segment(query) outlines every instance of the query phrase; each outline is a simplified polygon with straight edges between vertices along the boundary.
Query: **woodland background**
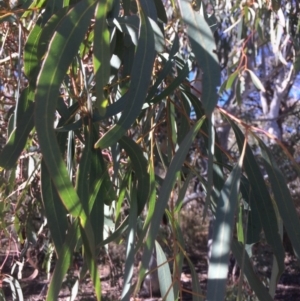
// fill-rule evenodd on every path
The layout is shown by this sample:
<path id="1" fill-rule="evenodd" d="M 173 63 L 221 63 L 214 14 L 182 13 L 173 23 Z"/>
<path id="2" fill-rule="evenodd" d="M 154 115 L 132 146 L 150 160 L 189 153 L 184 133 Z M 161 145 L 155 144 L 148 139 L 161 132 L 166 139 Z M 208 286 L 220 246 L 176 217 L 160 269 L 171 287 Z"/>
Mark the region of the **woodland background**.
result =
<path id="1" fill-rule="evenodd" d="M 0 219 L 1 241 L 1 299 L 6 300 L 57 300 L 67 293 L 66 300 L 101 300 L 128 300 L 137 295 L 147 270 L 153 247 L 156 251 L 161 295 L 164 300 L 190 299 L 199 300 L 300 300 L 300 293 L 292 286 L 298 284 L 299 272 L 297 262 L 300 253 L 299 190 L 300 153 L 299 136 L 300 5 L 296 0 L 253 1 L 125 0 L 46 0 L 0 2 L 0 102 L 1 150 L 0 155 L 1 177 Z M 238 279 L 229 268 L 229 258 L 236 260 L 240 270 Z M 206 245 L 209 239 L 209 262 Z M 160 226 L 162 220 L 167 221 L 167 226 Z"/>

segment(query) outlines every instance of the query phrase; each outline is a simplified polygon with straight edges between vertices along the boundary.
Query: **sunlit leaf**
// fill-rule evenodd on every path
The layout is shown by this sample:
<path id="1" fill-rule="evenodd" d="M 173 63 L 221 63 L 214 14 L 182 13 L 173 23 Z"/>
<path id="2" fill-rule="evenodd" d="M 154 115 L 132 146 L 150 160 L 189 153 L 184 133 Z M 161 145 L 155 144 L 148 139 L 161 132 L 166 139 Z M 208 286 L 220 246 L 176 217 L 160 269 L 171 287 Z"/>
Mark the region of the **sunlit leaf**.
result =
<path id="1" fill-rule="evenodd" d="M 139 43 L 135 55 L 132 68 L 131 76 L 131 82 L 128 94 L 128 102 L 117 124 L 113 127 L 102 137 L 95 143 L 95 147 L 105 148 L 117 142 L 124 134 L 127 129 L 131 126 L 135 119 L 139 114 L 145 100 L 150 81 L 155 52 L 154 49 L 154 41 L 153 32 L 149 20 L 141 9 L 140 14 L 141 19 Z M 139 75 L 143 74 L 143 76 Z"/>
<path id="2" fill-rule="evenodd" d="M 95 77 L 97 84 L 95 87 L 96 89 L 96 98 L 97 96 L 96 105 L 100 113 L 102 116 L 108 103 L 108 102 L 103 93 L 104 86 L 108 83 L 110 74 L 110 34 L 109 30 L 107 26 L 106 18 L 107 14 L 111 8 L 113 1 L 111 0 L 106 0 L 104 1 L 100 1 L 97 6 L 95 16 L 94 42 L 93 61 Z"/>
<path id="3" fill-rule="evenodd" d="M 60 22 L 52 38 L 41 69 L 38 77 L 38 81 L 35 96 L 36 105 L 35 116 L 35 123 L 40 145 L 44 160 L 52 180 L 63 203 L 69 212 L 76 218 L 78 217 L 81 225 L 85 232 L 85 246 L 86 250 L 90 255 L 91 263 L 94 259 L 95 249 L 94 234 L 90 222 L 87 217 L 88 212 L 84 208 L 70 181 L 59 147 L 53 127 L 57 100 L 61 83 L 73 58 L 76 54 L 80 44 L 84 38 L 91 19 L 94 13 L 95 1 L 87 0 L 76 4 Z M 62 281 L 62 273 L 66 272 L 67 267 L 59 272 L 60 281 Z M 48 296 L 48 300 L 56 300 L 56 294 L 53 299 Z M 72 250 L 65 250 L 68 255 Z M 100 295 L 96 291 L 98 299 Z M 94 266 L 90 263 L 89 268 Z M 94 269 L 89 272 L 93 273 Z"/>
<path id="4" fill-rule="evenodd" d="M 198 12 L 193 9 L 192 2 L 193 1 L 181 0 L 179 4 L 183 20 L 187 26 L 187 33 L 200 68 L 203 73 L 202 81 L 202 85 L 204 88 L 201 97 L 205 111 L 208 116 L 212 113 L 214 108 L 218 101 L 217 88 L 220 84 L 221 75 L 220 68 L 216 51 L 216 47 L 214 37 L 212 32 L 204 17 Z"/>
<path id="5" fill-rule="evenodd" d="M 168 261 L 164 252 L 160 245 L 156 240 L 155 243 L 155 247 L 157 262 L 158 269 L 157 270 L 160 289 L 161 294 L 163 298 L 167 301 L 171 301 L 175 300 L 174 296 L 174 292 L 172 284 L 172 278 Z"/>
<path id="6" fill-rule="evenodd" d="M 138 209 L 137 205 L 136 192 L 136 188 L 133 186 L 131 193 L 130 200 L 130 208 L 131 208 L 129 216 L 128 233 L 127 239 L 126 258 L 125 265 L 124 280 L 124 284 L 121 298 L 125 301 L 129 301 L 130 299 L 131 293 L 130 288 L 131 290 L 131 283 L 133 274 L 134 262 L 135 251 L 134 244 L 136 230 L 137 222 L 136 224 L 137 209 Z"/>
<path id="7" fill-rule="evenodd" d="M 258 77 L 257 77 L 253 71 L 248 69 L 249 70 L 247 70 L 250 75 L 251 78 L 253 83 L 257 89 L 262 91 L 265 92 L 265 89 L 262 83 Z"/>
<path id="8" fill-rule="evenodd" d="M 209 259 L 207 294 L 207 300 L 223 300 L 225 296 L 226 282 L 227 282 L 228 266 L 229 256 L 234 223 L 234 218 L 237 206 L 239 194 L 240 179 L 242 168 L 245 151 L 243 148 L 238 164 L 233 169 L 226 181 L 221 191 L 220 196 L 217 202 L 217 207 L 213 226 L 212 247 L 211 256 Z"/>

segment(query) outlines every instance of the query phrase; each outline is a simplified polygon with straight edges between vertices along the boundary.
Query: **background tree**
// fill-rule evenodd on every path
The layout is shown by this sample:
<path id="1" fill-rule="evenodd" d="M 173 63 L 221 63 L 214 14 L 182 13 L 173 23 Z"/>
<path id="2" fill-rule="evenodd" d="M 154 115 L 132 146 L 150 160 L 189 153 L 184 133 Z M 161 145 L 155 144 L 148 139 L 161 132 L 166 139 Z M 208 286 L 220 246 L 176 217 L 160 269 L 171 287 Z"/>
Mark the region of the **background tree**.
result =
<path id="1" fill-rule="evenodd" d="M 128 300 L 132 294 L 136 294 L 145 275 L 154 247 L 156 251 L 161 295 L 167 300 L 177 300 L 182 294 L 180 278 L 184 258 L 188 261 L 193 277 L 191 294 L 196 301 L 204 298 L 192 262 L 187 258 L 179 222 L 185 194 L 191 180 L 195 177 L 206 192 L 206 203 L 199 224 L 209 208 L 214 216 L 206 300 L 224 300 L 226 288 L 229 252 L 233 252 L 242 270 L 240 284 L 245 276 L 259 300 L 272 300 L 280 276 L 284 268 L 284 253 L 282 235 L 284 225 L 298 259 L 300 250 L 298 231 L 300 224 L 287 183 L 290 178 L 280 170 L 282 155 L 293 172 L 293 181 L 298 176 L 299 167 L 295 159 L 297 138 L 288 143 L 287 138 L 298 137 L 297 114 L 297 100 L 290 100 L 291 90 L 297 83 L 299 42 L 297 2 L 260 1 L 256 2 L 234 1 L 219 2 L 142 0 L 68 1 L 25 1 L 17 4 L 4 2 L 1 7 L 2 126 L 7 132 L 7 141 L 0 155 L 2 171 L 2 231 L 13 224 L 19 240 L 37 245 L 36 235 L 48 228 L 47 244 L 49 249 L 48 265 L 55 249 L 56 262 L 46 300 L 56 300 L 64 277 L 70 266 L 72 255 L 75 250 L 82 252 L 85 262 L 80 279 L 89 271 L 97 299 L 101 300 L 101 285 L 97 267 L 97 256 L 101 247 L 126 235 L 126 259 L 122 300 Z M 274 254 L 273 268 L 268 291 L 252 269 L 250 246 L 260 240 L 262 231 Z M 171 270 L 161 246 L 155 241 L 164 213 L 169 217 L 172 241 Z M 132 283 L 134 257 L 139 250 L 143 251 L 137 284 Z M 17 280 L 6 276 L 12 287 L 21 296 Z M 235 216 L 238 208 L 240 213 L 237 219 L 237 235 L 233 237 Z M 155 173 L 157 165 L 165 169 L 165 177 Z M 32 225 L 35 214 L 42 216 L 37 225 Z M 126 217 L 121 213 L 123 206 L 130 208 Z M 281 157 L 274 157 L 275 145 Z M 216 132 L 223 133 L 219 142 Z M 225 136 L 234 142 L 229 145 Z M 238 294 L 242 299 L 241 284 Z"/>

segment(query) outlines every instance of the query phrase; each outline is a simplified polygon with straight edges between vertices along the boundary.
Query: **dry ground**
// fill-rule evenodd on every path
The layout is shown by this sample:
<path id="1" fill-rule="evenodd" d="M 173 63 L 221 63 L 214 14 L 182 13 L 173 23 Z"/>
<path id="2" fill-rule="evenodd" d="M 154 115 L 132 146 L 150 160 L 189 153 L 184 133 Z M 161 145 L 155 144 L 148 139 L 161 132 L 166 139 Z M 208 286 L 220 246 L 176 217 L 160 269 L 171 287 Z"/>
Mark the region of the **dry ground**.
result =
<path id="1" fill-rule="evenodd" d="M 186 245 L 186 249 L 191 259 L 195 266 L 201 286 L 205 293 L 207 278 L 206 244 L 207 236 L 207 226 L 201 226 L 199 205 L 195 200 L 184 207 L 182 218 L 182 227 Z M 99 271 L 101 276 L 103 300 L 119 300 L 122 289 L 125 249 L 124 245 L 110 245 L 110 258 L 104 255 L 99 260 Z M 275 300 L 294 301 L 300 300 L 300 268 L 294 255 L 289 252 L 286 252 L 285 264 L 286 268 L 280 279 L 276 294 Z M 46 275 L 41 272 L 35 279 L 28 281 L 20 281 L 24 296 L 25 301 L 44 301 L 49 283 L 46 279 Z M 271 249 L 267 245 L 261 244 L 254 247 L 254 263 L 256 270 L 262 281 L 266 282 L 270 275 L 272 255 Z M 70 289 L 77 273 L 75 260 L 74 265 L 66 277 L 58 299 L 60 301 L 65 301 L 70 300 Z M 80 284 L 76 300 L 90 301 L 95 300 L 92 284 L 87 277 Z M 188 266 L 184 265 L 181 277 L 182 287 L 186 290 L 190 290 L 191 286 L 191 276 Z M 228 285 L 227 300 L 233 300 L 239 283 L 229 274 Z M 14 258 L 10 255 L 1 274 L 9 273 Z M 249 300 L 255 300 L 252 292 L 249 288 L 246 282 L 243 282 L 243 289 Z M 11 293 L 8 287 L 3 284 L 3 290 L 7 300 L 12 300 Z M 150 296 L 143 297 L 137 296 L 135 300 L 157 300 L 160 298 L 150 298 Z M 24 270 L 28 277 L 34 270 L 29 264 Z M 192 296 L 187 293 L 183 293 L 183 300 L 192 300 Z M 1 256 L 0 263 L 5 259 Z"/>

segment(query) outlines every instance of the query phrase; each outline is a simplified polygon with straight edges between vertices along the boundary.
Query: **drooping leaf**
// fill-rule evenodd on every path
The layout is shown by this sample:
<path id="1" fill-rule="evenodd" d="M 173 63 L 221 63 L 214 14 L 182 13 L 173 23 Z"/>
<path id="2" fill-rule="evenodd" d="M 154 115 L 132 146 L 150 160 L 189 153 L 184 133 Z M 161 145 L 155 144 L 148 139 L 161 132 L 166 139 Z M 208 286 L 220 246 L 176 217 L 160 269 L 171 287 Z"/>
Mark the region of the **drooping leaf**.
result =
<path id="1" fill-rule="evenodd" d="M 137 202 L 136 188 L 133 185 L 130 198 L 130 208 L 128 230 L 127 242 L 126 255 L 123 290 L 122 291 L 122 301 L 129 301 L 131 294 L 131 283 L 133 275 L 134 261 L 135 252 L 134 243 L 135 239 L 137 222 L 136 223 L 137 209 L 138 209 Z"/>
<path id="2" fill-rule="evenodd" d="M 76 190 L 79 198 L 86 213 L 90 212 L 89 211 L 89 194 L 90 196 L 89 178 L 91 166 L 91 158 L 92 138 L 92 134 L 89 130 L 87 126 L 84 128 L 85 138 L 85 144 L 77 171 L 76 184 Z"/>
<path id="3" fill-rule="evenodd" d="M 179 5 L 183 21 L 184 21 L 187 26 L 187 32 L 193 51 L 195 54 L 199 67 L 203 73 L 202 82 L 203 90 L 201 99 L 206 113 L 208 116 L 213 112 L 214 108 L 218 101 L 217 88 L 220 84 L 221 74 L 220 68 L 216 51 L 216 47 L 214 37 L 212 32 L 204 17 L 200 13 L 200 11 L 195 11 L 193 8 L 192 1 L 186 0 L 180 0 Z"/>
<path id="4" fill-rule="evenodd" d="M 238 74 L 238 72 L 235 72 L 231 74 L 228 79 L 226 83 L 226 85 L 225 89 L 227 90 L 232 88 L 233 83 L 236 78 Z"/>
<path id="5" fill-rule="evenodd" d="M 46 300 L 49 301 L 57 300 L 62 283 L 66 273 L 71 263 L 72 255 L 73 257 L 73 252 L 78 241 L 80 233 L 78 220 L 75 220 L 69 228 L 68 232 L 66 236 L 66 239 L 62 247 L 57 261 L 55 267 L 51 280 L 48 290 Z"/>
<path id="6" fill-rule="evenodd" d="M 261 81 L 260 80 L 255 74 L 252 70 L 247 70 L 248 72 L 249 73 L 254 85 L 255 85 L 257 89 L 263 91 L 261 92 L 265 92 L 265 89 Z"/>
<path id="7" fill-rule="evenodd" d="M 168 202 L 170 194 L 172 189 L 178 172 L 181 168 L 191 144 L 198 132 L 202 125 L 205 119 L 204 117 L 199 120 L 189 132 L 179 147 L 170 165 L 164 181 L 159 194 L 156 206 L 154 211 L 153 218 L 150 224 L 146 246 L 143 254 L 142 261 L 142 265 L 139 276 L 143 277 L 144 274 L 148 266 L 154 244 L 154 241 L 158 232 L 160 224 L 163 214 Z"/>
<path id="8" fill-rule="evenodd" d="M 262 225 L 259 214 L 258 208 L 256 204 L 257 200 L 257 197 L 260 197 L 260 195 L 255 193 L 252 189 L 248 180 L 244 175 L 241 179 L 240 189 L 244 200 L 247 204 L 247 208 L 244 209 L 247 210 L 248 215 L 247 230 L 247 236 L 245 242 L 247 244 L 252 244 L 258 242 L 260 238 L 260 236 L 262 229 Z M 260 201 L 259 199 L 258 202 Z"/>
<path id="9" fill-rule="evenodd" d="M 299 218 L 293 201 L 284 176 L 278 167 L 271 152 L 268 147 L 264 144 L 262 140 L 257 138 L 259 142 L 259 146 L 261 147 L 263 162 L 269 177 L 274 196 L 278 209 L 280 215 L 284 224 L 285 228 L 290 239 L 296 255 L 299 260 L 300 258 L 300 232 L 299 234 L 300 225 Z"/>
<path id="10" fill-rule="evenodd" d="M 213 225 L 212 250 L 209 265 L 207 291 L 207 300 L 225 300 L 225 292 L 227 280 L 229 255 L 231 247 L 231 243 L 234 224 L 234 218 L 237 206 L 239 194 L 240 179 L 245 152 L 243 149 L 238 164 L 233 169 L 223 186 L 217 204 L 215 219 Z"/>
<path id="11" fill-rule="evenodd" d="M 99 110 L 100 115 L 104 115 L 103 114 L 108 103 L 108 100 L 104 97 L 103 90 L 104 86 L 108 83 L 110 74 L 110 33 L 106 23 L 107 14 L 110 10 L 113 2 L 112 0 L 99 1 L 96 9 L 95 20 L 93 56 L 93 61 L 95 77 L 97 84 L 95 87 L 97 100 L 96 101 L 96 106 Z"/>
<path id="12" fill-rule="evenodd" d="M 261 300 L 272 301 L 273 299 L 268 292 L 266 288 L 263 284 L 261 280 L 256 274 L 253 269 L 253 265 L 247 253 L 243 251 L 243 247 L 241 243 L 240 243 L 234 239 L 233 239 L 231 248 L 234 256 L 237 260 L 240 266 L 244 265 L 244 272 L 251 287 L 254 291 L 259 300 Z"/>
<path id="13" fill-rule="evenodd" d="M 84 37 L 94 12 L 95 2 L 91 0 L 85 0 L 79 2 L 66 14 L 57 27 L 49 45 L 38 79 L 35 97 L 36 104 L 35 117 L 35 123 L 40 145 L 44 160 L 52 180 L 63 203 L 67 209 L 75 218 L 79 216 L 81 225 L 85 230 L 89 245 L 85 246 L 91 253 L 95 252 L 94 237 L 92 229 L 85 210 L 69 179 L 65 164 L 62 158 L 53 127 L 57 100 L 61 83 L 73 58 L 76 54 L 80 44 Z"/>
<path id="14" fill-rule="evenodd" d="M 67 216 L 67 212 L 61 201 L 53 184 L 50 176 L 47 169 L 46 165 L 42 161 L 41 168 L 41 185 L 42 199 L 47 219 L 47 223 L 51 233 L 51 236 L 53 240 L 58 257 L 60 256 L 65 241 L 66 233 L 68 226 Z"/>
<path id="15" fill-rule="evenodd" d="M 142 10 L 140 10 L 140 16 L 141 20 L 139 42 L 135 55 L 130 78 L 131 80 L 128 95 L 128 102 L 117 124 L 113 127 L 102 137 L 95 143 L 95 147 L 105 148 L 117 142 L 124 134 L 127 129 L 131 126 L 135 119 L 139 114 L 145 100 L 150 81 L 154 58 L 155 53 L 153 32 L 149 20 Z"/>
<path id="16" fill-rule="evenodd" d="M 147 170 L 148 166 L 147 161 L 143 155 L 142 151 L 138 145 L 131 139 L 125 136 L 119 141 L 120 147 L 124 149 L 127 153 L 132 163 L 132 167 L 135 172 L 138 183 L 137 193 L 138 209 L 138 215 L 140 214 L 149 198 L 150 182 L 149 175 Z"/>
<path id="17" fill-rule="evenodd" d="M 38 45 L 40 37 L 42 30 L 41 26 L 37 23 L 31 31 L 26 42 L 24 50 L 24 72 L 27 77 L 33 82 L 35 81 L 38 74 L 38 69 L 40 62 L 39 58 L 38 57 Z"/>
<path id="18" fill-rule="evenodd" d="M 260 219 L 267 241 L 271 246 L 276 257 L 279 268 L 280 275 L 284 269 L 284 251 L 279 234 L 278 227 L 277 219 L 276 215 L 271 198 L 262 175 L 259 167 L 251 150 L 249 145 L 247 145 L 244 163 L 244 169 L 246 173 L 253 192 L 255 196 L 255 206 L 257 206 L 257 212 L 259 213 Z M 243 144 L 244 139 L 244 135 L 235 123 L 228 119 L 234 131 L 237 141 L 238 146 L 241 152 Z M 250 208 L 252 206 L 250 203 Z"/>
<path id="19" fill-rule="evenodd" d="M 55 31 L 61 20 L 67 13 L 69 9 L 69 7 L 64 7 L 56 12 L 55 14 L 51 15 L 51 18 L 50 18 L 42 29 L 38 42 L 37 52 L 36 54 L 39 60 L 42 60 L 44 55 L 45 55 L 51 39 Z"/>
<path id="20" fill-rule="evenodd" d="M 6 169 L 10 169 L 13 168 L 25 146 L 29 134 L 34 126 L 34 104 L 32 103 L 28 108 L 22 115 L 22 118 L 17 125 L 17 126 L 13 131 L 9 137 L 7 142 L 2 151 L 0 155 L 0 166 Z"/>
<path id="21" fill-rule="evenodd" d="M 168 23 L 167 14 L 166 16 L 165 6 L 163 4 L 162 0 L 154 0 L 155 6 L 156 6 L 157 16 L 162 22 L 167 23 Z"/>
<path id="22" fill-rule="evenodd" d="M 158 269 L 157 270 L 160 289 L 161 294 L 165 301 L 173 301 L 175 300 L 174 296 L 174 292 L 172 282 L 172 278 L 168 261 L 164 252 L 160 245 L 156 240 L 155 243 L 155 249 Z"/>

